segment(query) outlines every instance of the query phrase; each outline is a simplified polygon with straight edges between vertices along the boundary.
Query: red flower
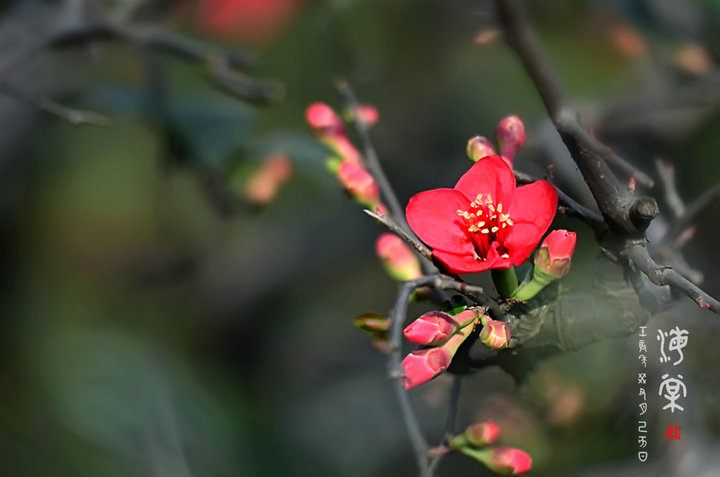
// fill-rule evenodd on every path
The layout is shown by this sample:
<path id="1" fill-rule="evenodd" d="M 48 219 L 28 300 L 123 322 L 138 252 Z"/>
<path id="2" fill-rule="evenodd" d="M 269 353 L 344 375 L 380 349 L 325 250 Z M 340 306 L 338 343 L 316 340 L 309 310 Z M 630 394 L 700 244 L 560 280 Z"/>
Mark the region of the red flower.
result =
<path id="1" fill-rule="evenodd" d="M 545 181 L 540 181 L 517 188 L 512 170 L 500 156 L 488 156 L 478 161 L 460 179 L 454 189 L 436 189 L 422 192 L 411 198 L 406 209 L 408 223 L 419 238 L 433 249 L 433 255 L 453 273 L 479 272 L 490 269 L 503 269 L 523 263 L 530 255 L 553 220 L 557 206 L 557 192 L 551 184 Z"/>

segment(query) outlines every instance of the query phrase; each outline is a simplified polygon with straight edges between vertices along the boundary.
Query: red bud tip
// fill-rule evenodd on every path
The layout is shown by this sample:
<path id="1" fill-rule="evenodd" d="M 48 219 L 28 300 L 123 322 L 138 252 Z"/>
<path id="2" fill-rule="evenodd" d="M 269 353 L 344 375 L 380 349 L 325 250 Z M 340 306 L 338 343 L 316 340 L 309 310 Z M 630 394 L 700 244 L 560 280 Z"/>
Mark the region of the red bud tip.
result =
<path id="1" fill-rule="evenodd" d="M 488 347 L 497 350 L 502 349 L 508 346 L 510 339 L 510 330 L 506 323 L 496 320 L 488 319 L 485 324 L 479 336 L 480 341 Z"/>
<path id="2" fill-rule="evenodd" d="M 437 346 L 446 342 L 456 329 L 455 323 L 452 316 L 446 313 L 438 311 L 431 311 L 424 314 L 415 320 L 403 330 L 404 335 L 410 342 L 421 345 L 432 346 Z"/>
<path id="3" fill-rule="evenodd" d="M 245 195 L 248 200 L 253 203 L 262 206 L 266 205 L 274 199 L 281 185 L 289 179 L 292 173 L 292 164 L 287 156 L 281 153 L 277 153 L 267 157 L 250 177 L 245 187 Z"/>
<path id="4" fill-rule="evenodd" d="M 571 259 L 576 243 L 576 234 L 563 229 L 554 230 L 545 238 L 535 259 L 535 266 L 542 271 L 557 278 L 562 277 L 568 273 L 570 267 Z"/>
<path id="5" fill-rule="evenodd" d="M 465 437 L 470 444 L 477 447 L 486 446 L 494 443 L 498 438 L 500 434 L 500 428 L 496 423 L 489 421 L 478 423 L 467 427 L 465 431 Z"/>
<path id="6" fill-rule="evenodd" d="M 450 363 L 452 357 L 448 351 L 442 348 L 428 348 L 414 351 L 407 355 L 402 362 L 402 367 L 404 372 L 403 383 L 406 390 L 413 388 L 430 380 L 441 373 L 446 370 Z"/>
<path id="7" fill-rule="evenodd" d="M 373 106 L 369 105 L 358 105 L 350 112 L 350 116 L 355 119 L 363 122 L 369 127 L 374 125 L 378 122 L 379 118 L 379 112 L 377 108 Z"/>
<path id="8" fill-rule="evenodd" d="M 372 175 L 363 168 L 360 164 L 350 161 L 343 161 L 338 170 L 338 179 L 345 190 L 358 202 L 372 210 L 378 205 L 380 196 L 380 191 Z"/>
<path id="9" fill-rule="evenodd" d="M 524 124 L 517 116 L 510 116 L 501 120 L 498 124 L 496 131 L 496 138 L 500 146 L 502 156 L 512 164 L 516 152 L 525 142 L 526 138 Z"/>
<path id="10" fill-rule="evenodd" d="M 325 103 L 317 102 L 310 105 L 306 110 L 306 120 L 309 125 L 315 134 L 319 136 L 332 136 L 345 135 L 345 129 L 341 117 Z"/>
<path id="11" fill-rule="evenodd" d="M 419 260 L 413 251 L 401 238 L 394 234 L 390 233 L 385 233 L 380 236 L 376 242 L 376 251 L 388 273 L 391 277 L 399 281 L 406 281 L 416 279 L 422 276 L 422 273 Z M 384 209 L 383 205 L 379 204 L 376 209 Z"/>
<path id="12" fill-rule="evenodd" d="M 531 470 L 532 464 L 532 458 L 525 452 L 521 450 L 513 448 L 500 447 L 492 450 L 492 455 L 488 467 L 495 472 L 503 474 L 514 475 L 522 474 Z"/>
<path id="13" fill-rule="evenodd" d="M 468 141 L 466 151 L 468 158 L 475 162 L 487 156 L 497 155 L 491 142 L 486 138 L 482 136 L 475 136 Z"/>

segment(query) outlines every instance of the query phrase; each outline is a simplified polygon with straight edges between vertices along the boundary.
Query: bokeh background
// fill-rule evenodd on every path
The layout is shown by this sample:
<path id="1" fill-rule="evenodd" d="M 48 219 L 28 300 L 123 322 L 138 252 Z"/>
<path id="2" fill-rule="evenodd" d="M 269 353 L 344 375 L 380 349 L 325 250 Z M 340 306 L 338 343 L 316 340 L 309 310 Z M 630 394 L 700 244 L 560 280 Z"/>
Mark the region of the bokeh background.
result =
<path id="1" fill-rule="evenodd" d="M 451 186 L 470 164 L 463 154 L 468 137 L 492 134 L 499 118 L 515 113 L 525 120 L 529 140 L 516 159 L 517 168 L 542 176 L 552 160 L 557 182 L 577 199 L 588 200 L 587 192 L 548 122 L 537 95 L 512 53 L 494 33 L 493 12 L 488 2 L 463 0 L 245 0 L 72 2 L 20 0 L 0 6 L 0 62 L 63 21 L 62 9 L 75 2 L 92 16 L 130 7 L 133 21 L 158 23 L 174 32 L 231 50 L 253 48 L 259 60 L 249 76 L 279 80 L 287 87 L 283 102 L 271 107 L 253 106 L 212 87 L 202 66 L 117 41 L 44 50 L 1 79 L 111 118 L 108 127 L 75 127 L 10 98 L 0 99 L 0 233 L 2 264 L 0 314 L 0 474 L 11 476 L 411 476 L 416 471 L 382 356 L 351 325 L 352 318 L 365 312 L 387 313 L 397 288 L 374 257 L 374 241 L 381 231 L 342 192 L 323 164 L 327 152 L 305 128 L 304 109 L 318 99 L 343 109 L 335 81 L 347 78 L 362 101 L 378 107 L 381 120 L 371 133 L 389 177 L 403 202 L 422 189 Z M 539 363 L 537 372 L 521 387 L 496 368 L 466 378 L 460 399 L 459 426 L 490 416 L 502 424 L 506 441 L 533 454 L 537 475 L 716 475 L 720 413 L 717 339 L 720 321 L 683 298 L 674 309 L 654 317 L 648 330 L 651 362 L 659 359 L 655 331 L 680 326 L 690 333 L 684 361 L 678 368 L 688 387 L 684 413 L 668 415 L 656 393 L 663 367 L 650 366 L 649 462 L 638 463 L 637 336 L 608 341 Z M 720 179 L 719 49 L 720 3 L 714 0 L 570 1 L 526 1 L 531 17 L 562 81 L 594 132 L 657 179 L 656 158 L 675 164 L 679 194 L 690 202 Z M 705 290 L 720 297 L 719 207 L 705 211 L 685 252 L 690 265 L 705 276 Z M 293 176 L 267 208 L 250 207 L 243 197 L 247 177 L 263 158 L 280 151 L 293 163 Z M 430 441 L 441 441 L 450 381 L 443 376 L 411 393 Z M 589 291 L 598 248 L 590 231 L 579 222 L 558 217 L 556 226 L 578 231 L 579 245 L 566 288 Z M 487 475 L 482 465 L 453 455 L 440 466 L 439 475 Z M 665 441 L 666 424 L 682 424 L 682 441 Z M 669 218 L 661 184 L 652 191 Z"/>

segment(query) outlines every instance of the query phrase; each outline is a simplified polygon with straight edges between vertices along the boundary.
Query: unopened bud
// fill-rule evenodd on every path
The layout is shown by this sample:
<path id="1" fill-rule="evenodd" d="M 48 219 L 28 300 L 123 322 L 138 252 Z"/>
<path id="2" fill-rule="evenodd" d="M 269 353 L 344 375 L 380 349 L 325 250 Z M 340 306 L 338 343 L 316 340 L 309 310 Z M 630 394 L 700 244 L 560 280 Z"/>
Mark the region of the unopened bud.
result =
<path id="1" fill-rule="evenodd" d="M 373 176 L 358 163 L 349 161 L 343 161 L 338 169 L 337 177 L 343 187 L 354 200 L 374 211 L 379 202 L 380 196 L 379 188 Z"/>
<path id="2" fill-rule="evenodd" d="M 427 382 L 447 369 L 451 361 L 452 357 L 448 351 L 441 347 L 436 347 L 416 350 L 407 355 L 402 362 L 402 366 L 404 375 L 403 379 L 403 383 L 406 390 Z"/>
<path id="3" fill-rule="evenodd" d="M 289 159 L 285 154 L 278 153 L 268 156 L 250 177 L 245 187 L 245 196 L 251 202 L 257 205 L 264 206 L 271 202 L 275 197 L 281 185 L 289 179 L 292 173 L 292 164 Z"/>
<path id="4" fill-rule="evenodd" d="M 488 347 L 497 350 L 502 349 L 508 346 L 510 339 L 510 331 L 508 326 L 506 323 L 496 320 L 488 319 L 483 321 L 484 325 L 479 336 L 480 341 Z"/>
<path id="5" fill-rule="evenodd" d="M 329 135 L 345 135 L 345 128 L 342 120 L 336 112 L 325 103 L 317 102 L 310 105 L 306 110 L 306 120 L 312 130 L 317 136 L 321 137 Z"/>
<path id="6" fill-rule="evenodd" d="M 472 333 L 474 326 L 471 326 L 478 316 L 473 312 L 473 316 L 470 320 L 469 314 L 465 314 L 461 319 L 466 320 L 465 325 L 456 329 L 454 333 L 442 346 L 415 350 L 408 355 L 402 362 L 404 374 L 403 382 L 405 389 L 410 389 L 418 385 L 425 383 L 446 370 L 457 351 L 462 344 Z M 450 318 L 457 318 L 460 314 Z"/>
<path id="7" fill-rule="evenodd" d="M 350 161 L 360 163 L 360 155 L 358 151 L 347 137 L 345 127 L 341 118 L 334 110 L 324 103 L 317 102 L 310 105 L 306 111 L 306 121 L 317 138 L 334 152 L 336 156 L 340 157 L 342 161 Z"/>
<path id="8" fill-rule="evenodd" d="M 496 131 L 496 138 L 500 146 L 501 154 L 504 158 L 512 164 L 515 155 L 517 151 L 525 142 L 526 136 L 523 122 L 516 116 L 510 116 L 501 120 L 498 124 Z"/>
<path id="9" fill-rule="evenodd" d="M 378 314 L 374 313 L 367 313 L 357 317 L 353 321 L 354 326 L 359 330 L 371 334 L 377 334 L 386 333 L 389 329 L 392 321 Z"/>
<path id="10" fill-rule="evenodd" d="M 486 446 L 494 443 L 498 438 L 500 434 L 500 427 L 496 423 L 489 421 L 474 424 L 466 428 L 464 435 L 468 443 L 473 446 L 478 447 Z"/>
<path id="11" fill-rule="evenodd" d="M 421 266 L 418 257 L 402 239 L 393 233 L 385 233 L 380 236 L 376 242 L 376 251 L 389 275 L 394 279 L 400 281 L 414 280 L 422 276 Z"/>
<path id="12" fill-rule="evenodd" d="M 452 334 L 456 331 L 457 327 L 453 319 L 449 314 L 438 311 L 431 311 L 422 315 L 405 328 L 403 332 L 404 336 L 411 342 L 416 344 L 428 346 L 437 346 L 446 342 Z"/>
<path id="13" fill-rule="evenodd" d="M 357 105 L 355 108 L 347 110 L 343 115 L 349 120 L 356 120 L 361 121 L 369 127 L 377 123 L 379 119 L 379 112 L 377 108 L 373 106 L 369 105 Z"/>
<path id="14" fill-rule="evenodd" d="M 576 243 L 576 234 L 563 229 L 558 229 L 551 232 L 542 243 L 540 249 L 536 255 L 535 260 L 535 270 L 538 270 L 557 279 L 566 275 L 570 269 L 571 259 Z"/>
<path id="15" fill-rule="evenodd" d="M 482 136 L 475 136 L 468 141 L 466 150 L 468 158 L 475 162 L 487 156 L 496 155 L 496 153 L 491 142 L 486 138 Z"/>
<path id="16" fill-rule="evenodd" d="M 489 460 L 486 464 L 490 470 L 501 474 L 512 475 L 516 475 L 525 473 L 531 470 L 532 464 L 532 458 L 525 452 L 519 449 L 504 447 L 500 447 L 491 450 L 491 455 Z"/>

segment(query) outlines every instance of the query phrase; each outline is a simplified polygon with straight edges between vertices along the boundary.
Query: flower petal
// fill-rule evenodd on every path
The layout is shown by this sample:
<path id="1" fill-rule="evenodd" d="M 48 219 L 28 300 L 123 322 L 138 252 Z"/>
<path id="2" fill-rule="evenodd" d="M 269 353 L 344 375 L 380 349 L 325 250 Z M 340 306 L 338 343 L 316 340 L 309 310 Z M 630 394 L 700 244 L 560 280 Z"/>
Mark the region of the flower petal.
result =
<path id="1" fill-rule="evenodd" d="M 506 210 L 513 199 L 513 193 L 516 184 L 513 172 L 506 162 L 499 155 L 483 157 L 477 162 L 460 178 L 454 189 L 459 191 L 471 201 L 475 199 L 478 194 L 490 194 L 495 204 L 503 203 Z"/>
<path id="2" fill-rule="evenodd" d="M 532 254 L 544 232 L 540 227 L 532 223 L 526 222 L 515 223 L 512 231 L 509 235 L 504 244 L 508 251 L 510 258 L 510 262 L 514 265 L 520 265 Z"/>
<path id="3" fill-rule="evenodd" d="M 485 260 L 477 260 L 472 253 L 464 254 L 456 254 L 439 250 L 434 250 L 433 255 L 436 259 L 445 265 L 448 270 L 456 274 L 473 273 L 481 272 L 493 268 L 506 268 L 510 266 L 509 261 L 507 265 L 498 267 L 498 263 L 503 261 L 494 250 L 490 252 L 489 257 Z"/>
<path id="4" fill-rule="evenodd" d="M 515 224 L 512 228 L 505 242 L 513 264 L 518 265 L 527 259 L 535 248 L 553 220 L 557 209 L 557 193 L 554 187 L 546 181 L 537 181 L 533 183 L 517 188 L 508 213 Z"/>
<path id="5" fill-rule="evenodd" d="M 422 192 L 412 197 L 406 208 L 406 215 L 408 223 L 412 229 L 422 241 L 432 248 L 452 252 L 457 254 L 468 253 L 472 254 L 473 247 L 464 229 L 463 219 L 458 216 L 457 210 L 467 210 L 470 202 L 459 192 L 452 189 L 435 189 Z"/>

